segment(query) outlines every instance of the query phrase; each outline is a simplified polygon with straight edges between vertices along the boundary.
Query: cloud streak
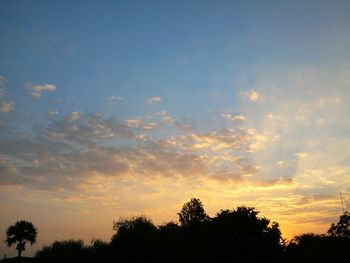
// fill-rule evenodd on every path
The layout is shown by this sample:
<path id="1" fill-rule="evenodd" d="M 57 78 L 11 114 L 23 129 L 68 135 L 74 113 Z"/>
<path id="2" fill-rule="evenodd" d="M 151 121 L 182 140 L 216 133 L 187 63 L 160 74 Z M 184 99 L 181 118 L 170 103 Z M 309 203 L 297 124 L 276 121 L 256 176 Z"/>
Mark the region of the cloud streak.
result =
<path id="1" fill-rule="evenodd" d="M 157 103 L 161 102 L 162 98 L 158 96 L 154 97 L 152 97 L 147 100 L 148 105 L 153 105 Z"/>
<path id="2" fill-rule="evenodd" d="M 42 97 L 42 93 L 45 92 L 49 91 L 50 92 L 56 91 L 57 89 L 56 85 L 52 84 L 45 84 L 41 85 L 33 85 L 35 86 L 29 85 L 28 89 L 32 92 L 31 93 L 32 97 L 39 99 Z"/>

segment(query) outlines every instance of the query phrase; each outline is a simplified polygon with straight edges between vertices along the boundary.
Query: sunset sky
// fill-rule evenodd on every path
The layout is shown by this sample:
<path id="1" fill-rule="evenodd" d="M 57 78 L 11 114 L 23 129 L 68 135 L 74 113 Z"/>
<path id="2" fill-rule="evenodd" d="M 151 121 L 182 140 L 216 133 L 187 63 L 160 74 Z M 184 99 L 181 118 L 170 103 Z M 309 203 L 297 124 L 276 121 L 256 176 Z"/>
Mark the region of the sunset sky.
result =
<path id="1" fill-rule="evenodd" d="M 29 255 L 51 241 L 72 238 L 83 238 L 88 244 L 93 237 L 108 241 L 113 234 L 112 223 L 119 218 L 143 214 L 151 218 L 156 225 L 176 219 L 182 205 L 192 197 L 200 198 L 208 215 L 213 216 L 221 209 L 230 209 L 242 205 L 257 207 L 262 215 L 279 222 L 285 238 L 290 239 L 295 235 L 306 232 L 325 233 L 332 222 L 336 222 L 342 212 L 339 192 L 343 193 L 345 209 L 349 209 L 350 201 L 350 1 L 203 1 L 15 1 L 5 0 L 0 2 L 0 237 L 4 241 L 6 228 L 17 220 L 30 220 L 39 230 L 38 243 L 24 254 Z M 0 258 L 17 254 L 14 248 L 8 249 L 3 242 L 0 246 Z"/>

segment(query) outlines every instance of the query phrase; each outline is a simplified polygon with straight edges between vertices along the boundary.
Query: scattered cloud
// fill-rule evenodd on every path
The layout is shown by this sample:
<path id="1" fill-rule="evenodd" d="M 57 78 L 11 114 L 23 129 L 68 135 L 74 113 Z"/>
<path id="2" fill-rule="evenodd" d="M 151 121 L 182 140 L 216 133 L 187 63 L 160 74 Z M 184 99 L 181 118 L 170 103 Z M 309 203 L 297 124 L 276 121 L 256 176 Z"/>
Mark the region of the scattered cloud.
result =
<path id="1" fill-rule="evenodd" d="M 13 110 L 15 104 L 16 103 L 12 102 L 6 101 L 8 102 L 1 102 L 0 107 L 0 112 L 3 113 L 7 113 Z"/>
<path id="2" fill-rule="evenodd" d="M 77 111 L 73 111 L 75 112 L 72 112 L 65 117 L 65 121 L 70 122 L 77 120 L 81 117 L 82 113 Z"/>
<path id="3" fill-rule="evenodd" d="M 267 118 L 271 120 L 281 120 L 281 116 L 280 116 L 277 114 L 271 113 L 271 112 L 267 114 Z"/>
<path id="4" fill-rule="evenodd" d="M 238 115 L 226 114 L 222 114 L 222 117 L 229 119 L 233 121 L 244 121 L 246 120 L 246 116 L 242 115 Z"/>
<path id="5" fill-rule="evenodd" d="M 242 91 L 241 96 L 248 98 L 250 101 L 255 102 L 256 102 L 261 99 L 261 96 L 257 91 L 251 90 L 247 92 L 243 92 Z"/>
<path id="6" fill-rule="evenodd" d="M 300 158 L 304 158 L 308 157 L 308 154 L 304 152 L 299 152 L 294 154 L 296 155 L 296 156 Z"/>
<path id="7" fill-rule="evenodd" d="M 158 103 L 162 100 L 162 98 L 158 96 L 154 97 L 152 97 L 148 99 L 147 103 L 149 104 L 147 105 L 152 105 Z"/>
<path id="8" fill-rule="evenodd" d="M 0 76 L 0 113 L 7 113 L 11 112 L 14 108 L 15 104 L 14 102 L 7 99 L 6 93 L 4 88 L 7 81 L 5 77 L 1 75 Z"/>
<path id="9" fill-rule="evenodd" d="M 278 161 L 276 164 L 276 166 L 281 167 L 285 167 L 286 165 L 285 161 Z"/>
<path id="10" fill-rule="evenodd" d="M 42 85 L 37 85 L 31 86 L 33 85 L 28 85 L 28 89 L 31 90 L 31 95 L 35 98 L 36 98 L 40 99 L 42 95 L 42 92 L 47 91 L 56 91 L 57 89 L 57 87 L 53 84 L 46 84 Z"/>
<path id="11" fill-rule="evenodd" d="M 127 126 L 130 127 L 140 127 L 143 123 L 143 121 L 139 118 L 134 118 L 132 119 L 127 119 L 126 122 Z"/>
<path id="12" fill-rule="evenodd" d="M 46 126 L 38 126 L 33 136 L 19 137 L 15 135 L 5 140 L 0 140 L 0 156 L 6 156 L 1 169 L 7 173 L 0 183 L 21 185 L 31 188 L 61 191 L 74 189 L 94 176 L 98 176 L 114 178 L 135 178 L 139 177 L 152 179 L 161 178 L 196 178 L 201 181 L 207 178 L 220 181 L 224 180 L 238 183 L 249 182 L 256 184 L 264 184 L 254 176 L 260 171 L 260 167 L 252 163 L 247 152 L 254 140 L 260 140 L 257 131 L 253 132 L 242 129 L 224 129 L 205 133 L 193 132 L 189 134 L 184 130 L 179 130 L 184 134 L 174 135 L 162 139 L 152 136 L 153 130 L 158 124 L 151 121 L 145 121 L 140 118 L 129 119 L 122 121 L 98 115 L 91 115 L 80 112 L 74 111 L 58 120 L 53 121 Z M 163 118 L 168 116 L 164 111 L 155 115 Z M 49 114 L 56 116 L 58 112 L 53 111 Z M 277 177 L 272 183 L 280 183 Z"/>
<path id="13" fill-rule="evenodd" d="M 48 116 L 53 117 L 58 116 L 59 112 L 56 110 L 50 110 L 52 111 L 48 111 L 47 114 Z"/>
<path id="14" fill-rule="evenodd" d="M 117 96 L 113 95 L 109 97 L 110 102 L 111 101 L 116 101 L 124 99 L 123 98 L 119 96 Z"/>
<path id="15" fill-rule="evenodd" d="M 164 122 L 168 124 L 174 124 L 175 120 L 169 115 L 165 112 L 167 111 L 159 111 L 161 112 L 157 112 L 153 115 L 158 116 L 160 117 L 162 122 Z"/>
<path id="16" fill-rule="evenodd" d="M 125 121 L 127 126 L 129 127 L 138 128 L 142 129 L 149 130 L 153 129 L 158 126 L 158 123 L 150 121 L 146 121 L 142 119 L 139 117 L 136 118 L 128 119 Z"/>

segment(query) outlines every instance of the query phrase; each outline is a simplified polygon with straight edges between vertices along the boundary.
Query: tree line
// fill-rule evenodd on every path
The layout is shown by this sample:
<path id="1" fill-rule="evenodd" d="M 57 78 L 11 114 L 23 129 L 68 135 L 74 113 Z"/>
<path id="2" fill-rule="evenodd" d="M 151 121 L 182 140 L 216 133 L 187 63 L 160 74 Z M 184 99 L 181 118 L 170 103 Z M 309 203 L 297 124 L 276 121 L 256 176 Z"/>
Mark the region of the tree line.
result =
<path id="1" fill-rule="evenodd" d="M 231 210 L 222 210 L 213 217 L 209 217 L 206 213 L 202 203 L 199 199 L 194 198 L 185 203 L 179 213 L 179 222 L 170 222 L 157 226 L 146 216 L 123 218 L 113 222 L 113 228 L 115 232 L 110 242 L 105 242 L 99 239 L 93 239 L 90 245 L 85 245 L 82 240 L 69 240 L 57 241 L 40 249 L 33 258 L 21 258 L 22 252 L 25 251 L 26 242 L 33 244 L 37 237 L 37 230 L 32 223 L 22 220 L 9 227 L 6 233 L 6 242 L 8 246 L 16 245 L 19 256 L 15 259 L 4 259 L 3 262 L 51 262 L 55 263 L 68 262 L 186 262 L 304 262 L 331 262 L 348 258 L 350 249 L 350 212 L 345 212 L 340 216 L 339 223 L 332 223 L 327 233 L 323 234 L 306 233 L 295 237 L 287 243 L 282 237 L 279 224 L 259 215 L 259 211 L 252 207 L 241 206 Z"/>

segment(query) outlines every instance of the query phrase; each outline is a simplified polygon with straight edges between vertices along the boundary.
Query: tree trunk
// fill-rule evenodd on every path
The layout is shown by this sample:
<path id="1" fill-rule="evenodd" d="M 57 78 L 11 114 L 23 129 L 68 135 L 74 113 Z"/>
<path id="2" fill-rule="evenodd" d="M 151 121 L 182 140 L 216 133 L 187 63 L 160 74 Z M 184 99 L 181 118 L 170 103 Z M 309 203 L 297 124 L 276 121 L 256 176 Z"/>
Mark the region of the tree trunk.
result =
<path id="1" fill-rule="evenodd" d="M 19 243 L 18 243 L 16 248 L 18 251 L 18 257 L 21 257 L 22 252 L 25 250 L 25 243 L 27 242 L 23 241 L 19 241 Z"/>

